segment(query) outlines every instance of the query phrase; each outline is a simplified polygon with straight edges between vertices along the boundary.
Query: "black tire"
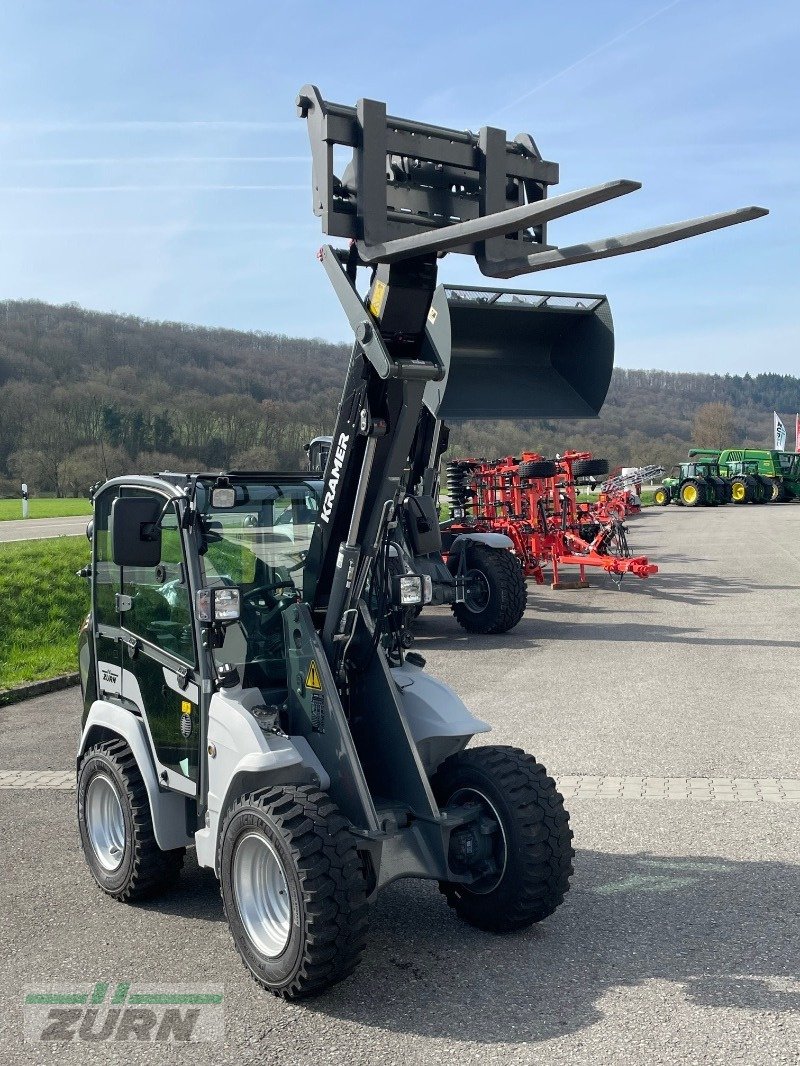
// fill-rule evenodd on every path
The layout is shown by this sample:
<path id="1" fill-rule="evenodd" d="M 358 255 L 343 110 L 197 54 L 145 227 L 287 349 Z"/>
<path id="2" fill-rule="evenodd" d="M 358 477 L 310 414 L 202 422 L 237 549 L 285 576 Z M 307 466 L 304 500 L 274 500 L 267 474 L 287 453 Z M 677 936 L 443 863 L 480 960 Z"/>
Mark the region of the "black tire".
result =
<path id="1" fill-rule="evenodd" d="M 185 847 L 163 852 L 156 842 L 147 790 L 135 759 L 127 743 L 120 739 L 113 739 L 87 749 L 80 763 L 77 778 L 77 807 L 79 831 L 82 849 L 93 877 L 101 889 L 115 899 L 126 902 L 152 897 L 175 883 L 183 866 Z M 110 783 L 119 802 L 123 825 L 122 857 L 115 869 L 108 869 L 92 842 L 91 809 L 87 813 L 87 798 L 90 788 L 106 787 L 106 782 Z"/>
<path id="2" fill-rule="evenodd" d="M 653 500 L 654 504 L 658 506 L 667 506 L 670 502 L 670 493 L 668 489 L 664 487 L 659 487 L 654 491 Z"/>
<path id="3" fill-rule="evenodd" d="M 312 786 L 270 788 L 241 797 L 228 812 L 220 836 L 218 863 L 224 908 L 238 954 L 256 981 L 266 989 L 287 1000 L 314 995 L 347 977 L 358 965 L 365 947 L 368 923 L 367 884 L 355 838 L 349 830 L 350 825 L 327 794 Z M 258 947 L 243 922 L 235 890 L 234 857 L 241 840 L 255 836 L 266 841 L 281 863 L 289 896 L 290 929 L 285 947 L 276 955 L 269 955 Z"/>
<path id="4" fill-rule="evenodd" d="M 576 460 L 572 465 L 572 473 L 575 478 L 595 476 L 608 474 L 609 470 L 609 464 L 607 460 L 603 459 L 589 459 L 587 460 Z"/>
<path id="5" fill-rule="evenodd" d="M 756 487 L 750 478 L 743 476 L 733 478 L 731 486 L 732 502 L 737 505 L 745 504 L 754 500 L 755 496 Z"/>
<path id="6" fill-rule="evenodd" d="M 783 488 L 781 482 L 776 478 L 769 478 L 770 484 L 770 495 L 769 499 L 771 503 L 782 502 L 783 498 Z"/>
<path id="7" fill-rule="evenodd" d="M 520 477 L 529 478 L 546 479 L 555 477 L 559 471 L 559 464 L 552 460 L 536 460 L 521 462 L 518 467 L 518 473 Z"/>
<path id="8" fill-rule="evenodd" d="M 679 494 L 679 499 L 682 505 L 688 507 L 693 507 L 705 504 L 711 497 L 708 492 L 708 487 L 695 479 L 688 479 L 680 485 Z M 694 496 L 687 492 L 687 488 L 694 488 L 695 492 Z"/>
<path id="9" fill-rule="evenodd" d="M 494 862 L 505 861 L 499 879 L 483 886 L 480 891 L 457 882 L 440 882 L 440 889 L 460 919 L 483 930 L 500 933 L 522 929 L 551 915 L 563 901 L 573 870 L 572 834 L 562 797 L 543 766 L 522 750 L 504 745 L 467 749 L 448 758 L 438 769 L 431 782 L 436 801 L 445 808 L 451 799 L 457 803 L 469 802 L 470 794 L 477 794 L 474 801 L 489 800 L 488 816 L 499 820 L 503 835 L 494 854 Z"/>
<path id="10" fill-rule="evenodd" d="M 467 602 L 452 604 L 452 610 L 459 624 L 469 632 L 488 634 L 506 633 L 516 626 L 523 616 L 527 601 L 527 586 L 520 562 L 508 549 L 490 547 L 480 543 L 467 545 L 466 578 L 475 577 L 486 596 L 473 597 L 468 593 Z"/>
<path id="11" fill-rule="evenodd" d="M 769 480 L 764 477 L 759 476 L 755 478 L 757 491 L 753 501 L 756 503 L 761 504 L 770 503 L 772 494 L 772 486 Z"/>

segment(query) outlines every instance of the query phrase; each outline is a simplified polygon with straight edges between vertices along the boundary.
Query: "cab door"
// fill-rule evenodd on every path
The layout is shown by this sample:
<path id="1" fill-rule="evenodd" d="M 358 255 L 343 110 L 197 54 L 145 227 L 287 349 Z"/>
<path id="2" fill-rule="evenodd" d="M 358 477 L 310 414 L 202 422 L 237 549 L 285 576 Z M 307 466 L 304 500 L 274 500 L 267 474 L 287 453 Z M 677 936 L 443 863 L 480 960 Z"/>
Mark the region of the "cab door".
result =
<path id="1" fill-rule="evenodd" d="M 119 617 L 118 604 L 121 587 L 120 567 L 113 561 L 109 530 L 111 509 L 119 491 L 118 486 L 112 486 L 95 497 L 93 507 L 93 546 L 92 609 L 96 679 L 95 692 L 100 699 L 120 699 L 122 694 L 122 648 L 119 637 Z M 86 692 L 92 692 L 89 685 Z"/>
<path id="2" fill-rule="evenodd" d="M 174 502 L 168 508 L 162 520 L 160 563 L 152 567 L 121 566 L 121 594 L 119 598 L 119 617 L 123 663 L 121 696 L 141 709 L 149 733 L 161 783 L 188 795 L 197 795 L 200 741 L 199 689 L 192 603 L 182 537 Z M 150 490 L 125 488 L 123 494 L 151 497 L 157 500 L 160 509 L 167 499 Z"/>

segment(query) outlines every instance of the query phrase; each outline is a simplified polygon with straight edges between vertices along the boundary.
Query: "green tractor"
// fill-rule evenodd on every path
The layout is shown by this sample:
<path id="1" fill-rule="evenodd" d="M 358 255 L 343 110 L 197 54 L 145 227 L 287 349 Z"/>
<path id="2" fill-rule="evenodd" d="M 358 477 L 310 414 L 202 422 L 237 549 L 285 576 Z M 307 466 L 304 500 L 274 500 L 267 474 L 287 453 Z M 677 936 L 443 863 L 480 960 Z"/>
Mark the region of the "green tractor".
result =
<path id="1" fill-rule="evenodd" d="M 767 490 L 767 502 L 783 502 L 800 497 L 800 453 L 761 449 L 728 448 L 724 449 L 691 449 L 688 454 L 689 458 L 716 461 L 723 476 L 735 479 L 748 476 L 762 486 L 761 496 Z M 734 502 L 762 502 L 755 497 L 760 493 L 751 480 L 745 499 L 737 499 L 734 489 Z"/>
<path id="2" fill-rule="evenodd" d="M 732 497 L 732 485 L 730 481 L 721 476 L 718 463 L 706 460 L 683 463 L 672 468 L 669 476 L 663 479 L 662 483 L 654 492 L 654 503 L 663 507 L 673 502 L 688 507 L 707 505 L 714 506 L 729 502 Z"/>
<path id="3" fill-rule="evenodd" d="M 757 504 L 772 502 L 776 491 L 779 487 L 779 483 L 765 475 L 760 473 L 758 461 L 754 459 L 744 459 L 736 462 L 731 461 L 724 466 L 720 466 L 720 470 L 731 479 L 732 502 L 736 504 L 745 504 L 751 502 Z"/>

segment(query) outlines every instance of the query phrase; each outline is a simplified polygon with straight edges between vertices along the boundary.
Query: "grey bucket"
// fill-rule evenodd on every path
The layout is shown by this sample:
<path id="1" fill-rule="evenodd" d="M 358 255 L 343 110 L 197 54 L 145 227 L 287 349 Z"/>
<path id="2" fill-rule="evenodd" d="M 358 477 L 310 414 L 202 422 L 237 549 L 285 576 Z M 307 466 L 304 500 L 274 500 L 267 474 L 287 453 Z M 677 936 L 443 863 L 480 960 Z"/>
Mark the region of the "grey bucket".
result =
<path id="1" fill-rule="evenodd" d="M 450 421 L 473 419 L 590 418 L 598 416 L 610 385 L 614 354 L 614 332 L 610 308 L 606 296 L 439 286 L 428 322 L 428 335 L 449 371 L 444 382 L 431 382 L 425 392 L 425 404 L 438 417 Z"/>

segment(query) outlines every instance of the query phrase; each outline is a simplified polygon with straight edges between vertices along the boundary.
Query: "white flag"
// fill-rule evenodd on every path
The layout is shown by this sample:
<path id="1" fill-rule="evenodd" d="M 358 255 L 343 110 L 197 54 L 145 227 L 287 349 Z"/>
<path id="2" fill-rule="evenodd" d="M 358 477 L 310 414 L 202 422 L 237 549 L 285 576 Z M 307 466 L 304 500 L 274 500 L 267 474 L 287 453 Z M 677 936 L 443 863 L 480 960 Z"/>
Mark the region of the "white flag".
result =
<path id="1" fill-rule="evenodd" d="M 785 451 L 786 437 L 786 429 L 777 412 L 774 412 L 774 427 L 775 449 L 779 451 Z"/>

